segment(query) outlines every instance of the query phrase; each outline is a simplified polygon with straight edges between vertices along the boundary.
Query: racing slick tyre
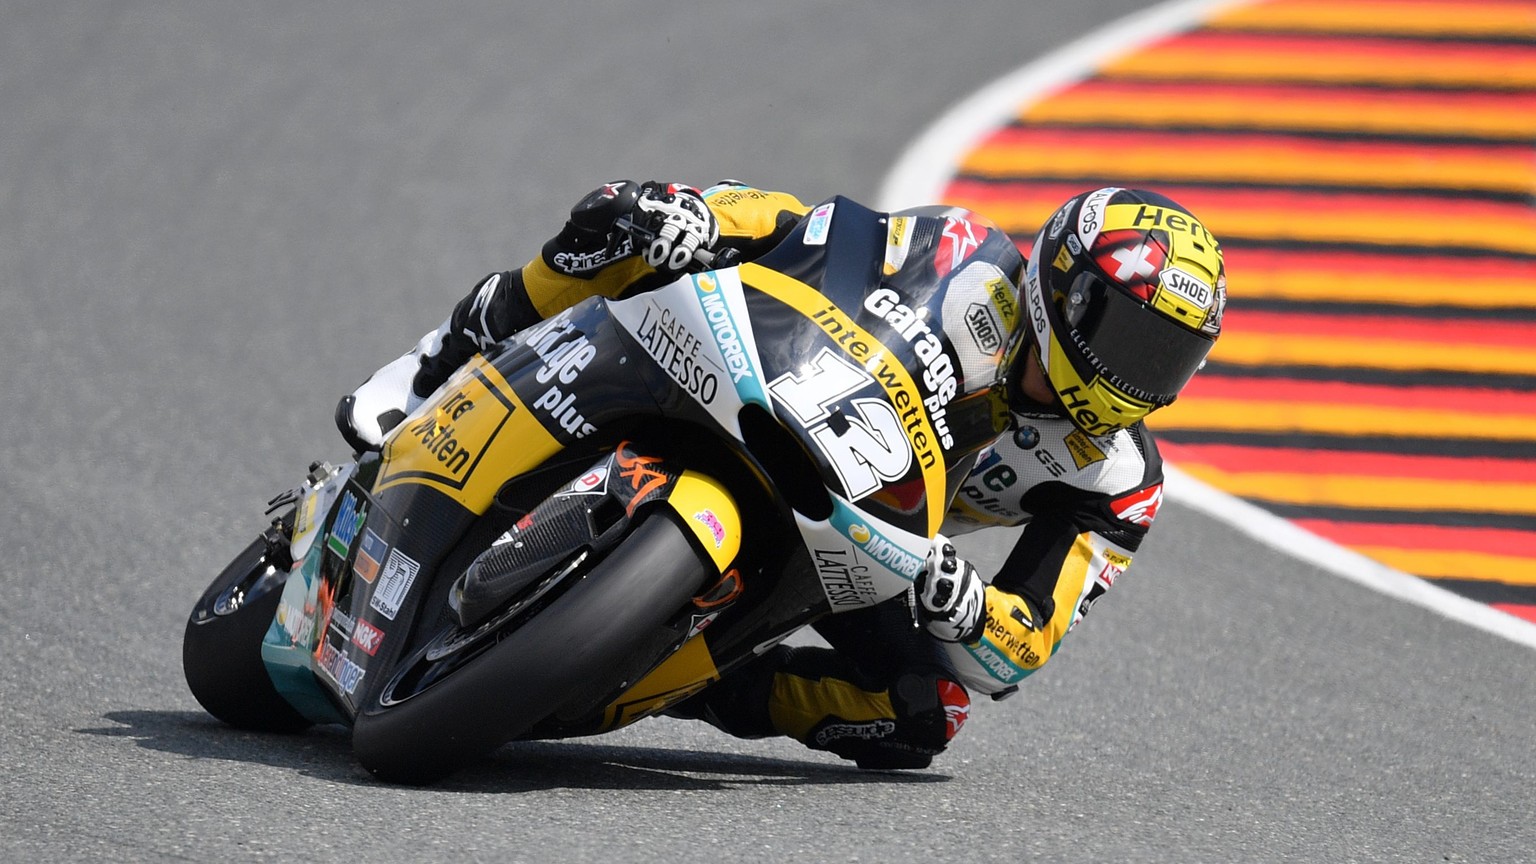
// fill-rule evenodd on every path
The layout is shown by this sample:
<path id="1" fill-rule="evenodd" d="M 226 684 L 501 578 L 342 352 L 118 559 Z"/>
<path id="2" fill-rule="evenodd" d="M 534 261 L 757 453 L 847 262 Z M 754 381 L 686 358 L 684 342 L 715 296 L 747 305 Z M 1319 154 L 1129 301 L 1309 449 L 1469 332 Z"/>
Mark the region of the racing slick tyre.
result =
<path id="1" fill-rule="evenodd" d="M 213 716 L 234 727 L 271 732 L 297 732 L 313 724 L 279 695 L 261 658 L 261 645 L 281 599 L 287 572 L 269 562 L 270 537 L 262 536 L 251 543 L 219 575 L 198 600 L 187 622 L 183 646 L 183 669 L 189 687 L 197 701 Z"/>
<path id="2" fill-rule="evenodd" d="M 446 673 L 422 676 L 431 682 L 409 693 L 401 682 L 412 664 L 421 665 L 425 650 L 403 660 L 390 684 L 373 693 L 356 718 L 352 746 L 360 763 L 380 780 L 418 785 L 435 781 L 523 733 L 570 702 L 602 696 L 631 682 L 628 671 L 635 668 L 634 652 L 677 614 L 713 571 L 694 548 L 688 532 L 665 509 L 657 509 L 646 518 L 606 556 L 556 598 L 513 629 L 497 634 L 495 644 Z"/>

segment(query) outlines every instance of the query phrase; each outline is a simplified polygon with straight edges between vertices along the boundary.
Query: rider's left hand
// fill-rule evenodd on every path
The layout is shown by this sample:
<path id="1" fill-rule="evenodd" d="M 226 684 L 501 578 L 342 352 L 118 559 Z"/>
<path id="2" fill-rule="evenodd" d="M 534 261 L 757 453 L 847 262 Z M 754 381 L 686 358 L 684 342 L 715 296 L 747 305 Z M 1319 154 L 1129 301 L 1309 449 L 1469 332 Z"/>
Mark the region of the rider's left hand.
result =
<path id="1" fill-rule="evenodd" d="M 981 638 L 986 616 L 985 586 L 976 568 L 967 561 L 958 557 L 954 546 L 945 536 L 937 535 L 933 540 L 923 570 L 915 580 L 916 612 L 919 619 L 933 636 L 945 642 L 969 643 Z"/>

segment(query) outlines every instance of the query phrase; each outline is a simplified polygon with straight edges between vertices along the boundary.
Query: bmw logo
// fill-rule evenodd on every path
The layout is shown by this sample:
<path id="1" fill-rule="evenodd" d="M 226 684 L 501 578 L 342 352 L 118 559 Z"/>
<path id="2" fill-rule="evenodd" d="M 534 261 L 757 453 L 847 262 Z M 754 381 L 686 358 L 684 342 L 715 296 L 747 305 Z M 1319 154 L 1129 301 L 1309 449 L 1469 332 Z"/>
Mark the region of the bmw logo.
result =
<path id="1" fill-rule="evenodd" d="M 1019 428 L 1014 431 L 1013 437 L 1015 445 L 1023 450 L 1030 450 L 1036 447 L 1040 440 L 1040 436 L 1039 432 L 1035 427 L 1026 425 Z"/>

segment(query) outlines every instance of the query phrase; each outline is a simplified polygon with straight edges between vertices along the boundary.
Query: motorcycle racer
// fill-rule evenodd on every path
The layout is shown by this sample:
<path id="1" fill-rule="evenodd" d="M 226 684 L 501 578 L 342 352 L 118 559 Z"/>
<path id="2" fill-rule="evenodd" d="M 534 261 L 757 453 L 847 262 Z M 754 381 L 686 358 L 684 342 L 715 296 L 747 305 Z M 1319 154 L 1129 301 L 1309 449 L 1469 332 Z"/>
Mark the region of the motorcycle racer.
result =
<path id="1" fill-rule="evenodd" d="M 870 768 L 925 768 L 965 724 L 972 692 L 1003 698 L 1054 655 L 1062 639 L 1127 569 L 1162 502 L 1162 460 L 1142 418 L 1173 400 L 1204 360 L 1221 329 L 1226 277 L 1218 242 L 1189 211 L 1155 193 L 1106 186 L 1063 203 L 1040 231 L 1026 262 L 1009 236 L 978 214 L 954 208 L 920 208 L 892 216 L 912 218 L 914 239 L 884 261 L 887 278 L 907 267 L 955 268 L 965 259 L 987 261 L 1007 276 L 1008 290 L 994 307 L 996 323 L 1023 339 L 963 337 L 1005 357 L 1010 428 L 984 451 L 953 502 L 916 583 L 912 608 L 900 600 L 823 618 L 813 625 L 832 648 L 776 646 L 670 712 L 706 721 L 740 738 L 785 735 Z M 338 404 L 337 425 L 355 449 L 378 449 L 386 435 L 472 355 L 590 296 L 622 298 L 668 282 L 702 259 L 750 260 L 774 247 L 813 211 L 795 197 L 728 180 L 702 191 L 677 183 L 608 182 L 581 199 L 560 231 L 527 266 L 484 277 L 437 328 Z M 948 537 L 989 526 L 1026 526 L 1000 570 L 988 581 L 958 553 Z"/>

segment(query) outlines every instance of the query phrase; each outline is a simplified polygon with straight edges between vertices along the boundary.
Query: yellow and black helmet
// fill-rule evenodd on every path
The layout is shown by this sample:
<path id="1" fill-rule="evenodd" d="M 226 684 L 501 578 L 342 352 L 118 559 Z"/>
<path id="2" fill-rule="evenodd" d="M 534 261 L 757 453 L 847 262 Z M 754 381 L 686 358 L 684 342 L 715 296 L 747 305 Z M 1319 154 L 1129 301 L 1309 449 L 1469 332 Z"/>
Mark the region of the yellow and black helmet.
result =
<path id="1" fill-rule="evenodd" d="M 1060 404 L 1078 427 L 1092 435 L 1108 434 L 1138 422 L 1154 409 L 1170 404 L 1203 363 L 1218 336 L 1226 300 L 1226 281 L 1220 244 L 1193 214 L 1161 194 L 1108 186 L 1073 198 L 1055 212 L 1038 234 L 1023 277 L 1026 334 Z M 1025 348 L 1012 360 L 1011 379 L 1021 374 Z"/>

